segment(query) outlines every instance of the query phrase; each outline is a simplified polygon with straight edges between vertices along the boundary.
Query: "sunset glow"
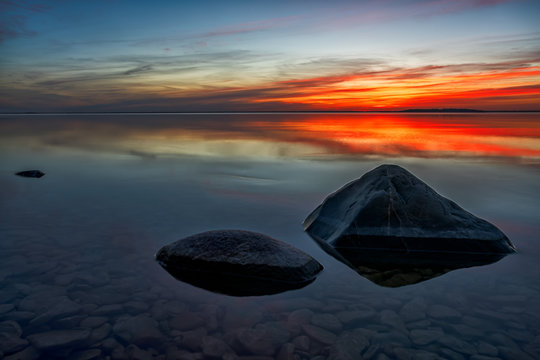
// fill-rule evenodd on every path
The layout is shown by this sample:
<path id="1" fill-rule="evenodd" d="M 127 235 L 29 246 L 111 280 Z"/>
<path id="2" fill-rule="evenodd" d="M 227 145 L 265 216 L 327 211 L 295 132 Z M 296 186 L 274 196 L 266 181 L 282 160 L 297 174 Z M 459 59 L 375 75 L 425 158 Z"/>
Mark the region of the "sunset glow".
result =
<path id="1" fill-rule="evenodd" d="M 287 81 L 275 83 L 284 86 L 284 90 L 276 90 L 277 93 L 282 92 L 287 93 L 282 97 L 278 96 L 254 101 L 259 103 L 272 102 L 296 103 L 310 105 L 314 108 L 332 110 L 339 109 L 354 110 L 380 108 L 395 108 L 399 109 L 412 108 L 420 104 L 424 107 L 436 108 L 461 106 L 468 107 L 491 108 L 490 101 L 496 98 L 505 100 L 505 106 L 514 103 L 518 104 L 526 97 L 527 101 L 540 103 L 540 67 L 533 66 L 526 68 L 518 68 L 499 71 L 461 73 L 451 69 L 439 69 L 435 72 L 421 68 L 362 75 L 353 75 L 346 77 L 305 79 L 301 81 Z M 293 87 L 293 93 L 289 92 Z"/>
<path id="2" fill-rule="evenodd" d="M 216 0 L 194 1 L 162 0 L 0 0 L 0 282 L 0 359 L 12 359 L 466 359 L 540 359 L 540 242 L 540 0 Z"/>
<path id="3" fill-rule="evenodd" d="M 0 61 L 0 112 L 63 112 L 290 111 L 307 110 L 360 111 L 438 108 L 467 108 L 493 111 L 540 110 L 540 27 L 538 17 L 540 3 L 534 0 L 497 0 L 491 1 L 439 0 L 341 1 L 334 2 L 288 2 L 257 3 L 208 1 L 204 6 L 164 0 L 159 7 L 140 1 L 91 2 L 1 2 Z"/>

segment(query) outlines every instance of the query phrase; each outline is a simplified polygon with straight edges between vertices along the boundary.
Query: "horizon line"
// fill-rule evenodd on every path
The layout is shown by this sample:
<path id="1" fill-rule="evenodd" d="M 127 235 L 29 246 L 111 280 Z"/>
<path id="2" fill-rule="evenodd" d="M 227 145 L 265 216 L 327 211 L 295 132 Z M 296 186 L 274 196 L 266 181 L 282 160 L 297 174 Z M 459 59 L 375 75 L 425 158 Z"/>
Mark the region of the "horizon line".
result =
<path id="1" fill-rule="evenodd" d="M 0 112 L 0 115 L 106 115 L 139 114 L 280 114 L 323 113 L 357 114 L 368 113 L 447 113 L 451 114 L 468 113 L 539 113 L 540 110 L 489 110 L 467 109 L 443 109 L 415 109 L 393 110 L 288 110 L 284 111 L 268 110 L 236 111 L 74 111 L 40 112 L 36 111 L 14 112 Z"/>

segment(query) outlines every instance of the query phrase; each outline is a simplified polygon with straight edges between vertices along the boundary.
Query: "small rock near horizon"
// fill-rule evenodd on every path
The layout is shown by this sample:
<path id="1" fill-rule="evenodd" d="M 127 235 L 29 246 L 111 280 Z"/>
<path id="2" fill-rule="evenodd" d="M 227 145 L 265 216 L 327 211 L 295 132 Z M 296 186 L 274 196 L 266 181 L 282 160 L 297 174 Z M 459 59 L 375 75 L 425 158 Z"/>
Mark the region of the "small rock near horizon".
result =
<path id="1" fill-rule="evenodd" d="M 21 171 L 14 174 L 20 176 L 22 177 L 35 178 L 40 178 L 46 174 L 39 170 L 27 170 L 25 171 Z"/>

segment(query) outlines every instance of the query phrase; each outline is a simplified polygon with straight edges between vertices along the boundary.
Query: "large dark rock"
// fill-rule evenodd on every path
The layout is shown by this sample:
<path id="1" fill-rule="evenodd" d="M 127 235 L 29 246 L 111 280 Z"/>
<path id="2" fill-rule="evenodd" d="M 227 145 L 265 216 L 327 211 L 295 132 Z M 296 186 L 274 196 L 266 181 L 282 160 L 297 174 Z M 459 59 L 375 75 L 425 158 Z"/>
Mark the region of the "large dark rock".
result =
<path id="1" fill-rule="evenodd" d="M 36 178 L 40 178 L 46 174 L 39 170 L 28 170 L 26 171 L 21 171 L 14 174 L 20 176 L 25 177 Z"/>
<path id="2" fill-rule="evenodd" d="M 395 165 L 382 165 L 367 173 L 359 179 L 348 184 L 326 198 L 305 220 L 305 230 L 313 237 L 321 240 L 334 247 L 346 247 L 372 249 L 382 249 L 417 252 L 511 253 L 516 250 L 505 235 L 493 225 L 469 213 L 450 200 L 438 194 L 426 184 L 404 169 Z"/>
<path id="3" fill-rule="evenodd" d="M 310 256 L 288 244 L 261 234 L 247 231 L 233 230 L 216 230 L 193 235 L 177 241 L 160 249 L 156 255 L 156 260 L 171 274 L 178 279 L 211 291 L 232 295 L 241 296 L 274 294 L 291 289 L 303 287 L 314 280 L 317 273 L 322 270 L 322 266 Z"/>
<path id="4" fill-rule="evenodd" d="M 494 225 L 469 213 L 450 200 L 438 194 L 426 184 L 406 170 L 396 165 L 382 165 L 328 196 L 304 221 L 305 231 L 328 253 L 357 270 L 360 274 L 381 285 L 388 286 L 401 286 L 425 280 L 458 268 L 481 265 L 496 261 L 515 250 L 509 239 Z"/>

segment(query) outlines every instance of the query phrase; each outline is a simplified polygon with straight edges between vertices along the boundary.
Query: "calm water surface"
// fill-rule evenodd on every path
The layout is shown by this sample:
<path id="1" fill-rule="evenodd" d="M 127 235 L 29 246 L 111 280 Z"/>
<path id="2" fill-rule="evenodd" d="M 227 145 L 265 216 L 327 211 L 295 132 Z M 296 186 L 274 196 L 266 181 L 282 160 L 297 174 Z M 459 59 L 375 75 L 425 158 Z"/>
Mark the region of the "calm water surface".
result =
<path id="1" fill-rule="evenodd" d="M 0 116 L 0 359 L 68 358 L 73 359 L 330 359 L 540 359 L 540 118 L 539 114 L 286 114 L 82 115 Z M 512 241 L 519 252 L 490 265 L 456 270 L 417 284 L 393 288 L 379 286 L 323 252 L 303 231 L 302 220 L 331 192 L 384 162 L 401 165 L 472 213 L 497 225 Z M 315 257 L 325 268 L 316 281 L 302 289 L 269 296 L 233 297 L 210 292 L 175 280 L 154 261 L 153 255 L 161 246 L 191 234 L 212 229 L 242 229 L 260 232 L 294 245 Z M 20 178 L 13 173 L 38 168 L 47 174 L 41 179 Z"/>

